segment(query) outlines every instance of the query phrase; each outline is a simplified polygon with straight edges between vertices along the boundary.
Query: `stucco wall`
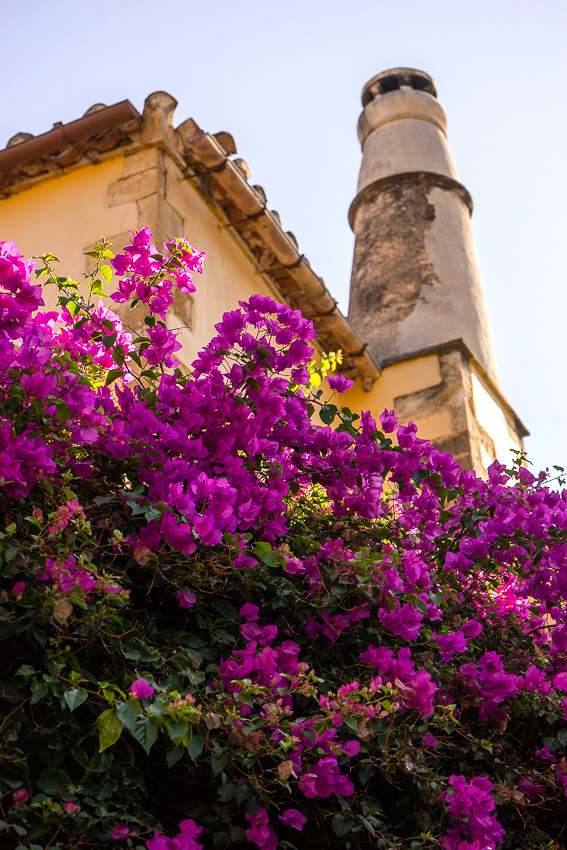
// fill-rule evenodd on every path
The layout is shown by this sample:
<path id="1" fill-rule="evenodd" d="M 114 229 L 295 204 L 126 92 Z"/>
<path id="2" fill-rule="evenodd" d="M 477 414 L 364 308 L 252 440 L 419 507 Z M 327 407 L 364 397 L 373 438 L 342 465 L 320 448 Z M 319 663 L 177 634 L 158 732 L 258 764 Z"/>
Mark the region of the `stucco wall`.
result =
<path id="1" fill-rule="evenodd" d="M 182 361 L 189 364 L 199 349 L 216 334 L 214 327 L 225 311 L 236 309 L 240 300 L 245 300 L 255 293 L 274 297 L 274 293 L 263 276 L 257 273 L 256 265 L 232 229 L 227 227 L 190 183 L 186 180 L 173 162 L 168 159 L 165 197 L 168 205 L 182 220 L 183 235 L 200 250 L 207 251 L 207 256 L 202 277 L 195 275 L 196 292 L 193 297 L 192 314 L 192 333 L 183 332 L 180 338 L 183 344 Z M 172 316 L 170 324 L 173 328 L 175 320 Z"/>
<path id="2" fill-rule="evenodd" d="M 198 351 L 215 334 L 214 325 L 226 310 L 236 309 L 239 300 L 248 299 L 253 293 L 273 294 L 237 237 L 223 223 L 190 182 L 186 180 L 167 154 L 155 148 L 146 148 L 127 156 L 120 156 L 96 165 L 89 165 L 41 182 L 0 201 L 0 239 L 15 241 L 24 255 L 37 256 L 48 250 L 61 260 L 61 273 L 80 281 L 89 261 L 82 255 L 103 235 L 121 248 L 128 238 L 127 232 L 148 225 L 161 238 L 183 235 L 208 255 L 203 276 L 195 276 L 197 291 L 193 298 L 186 296 L 175 298 L 176 313 L 167 317 L 171 328 L 191 323 L 191 330 L 180 335 L 184 347 L 179 356 L 183 363 L 190 364 Z M 55 304 L 56 290 L 47 288 L 45 299 L 49 308 Z"/>
<path id="3" fill-rule="evenodd" d="M 201 347 L 210 340 L 223 313 L 255 293 L 280 297 L 257 268 L 257 263 L 213 203 L 208 202 L 185 176 L 171 156 L 157 146 L 150 146 L 41 181 L 0 201 L 0 239 L 13 239 L 26 256 L 38 255 L 49 250 L 61 259 L 61 271 L 80 281 L 89 261 L 82 255 L 103 235 L 115 242 L 119 250 L 129 237 L 127 231 L 149 225 L 159 241 L 181 234 L 208 255 L 203 276 L 196 276 L 197 291 L 194 296 L 177 295 L 167 320 L 171 328 L 185 327 L 180 336 L 183 346 L 178 358 L 188 367 Z M 508 461 L 510 448 L 518 445 L 516 435 L 499 403 L 479 372 L 475 371 L 458 351 L 439 353 L 429 353 L 387 366 L 369 393 L 362 390 L 362 379 L 339 400 L 355 411 L 370 409 L 376 419 L 384 408 L 396 409 L 402 422 L 415 421 L 421 437 L 428 438 L 480 472 L 496 455 Z M 115 306 L 128 324 L 135 326 L 140 317 L 124 314 L 124 308 Z M 46 291 L 47 306 L 54 305 L 56 294 L 54 288 Z"/>
<path id="4" fill-rule="evenodd" d="M 373 386 L 370 392 L 363 392 L 361 380 L 356 381 L 354 387 L 341 396 L 340 401 L 354 411 L 371 410 L 376 418 L 385 409 L 400 409 L 400 399 L 411 397 L 430 388 L 439 386 L 442 380 L 438 354 L 432 354 L 404 362 L 397 363 L 385 368 L 381 377 Z M 419 436 L 431 440 L 444 439 L 452 434 L 453 428 L 450 412 L 446 409 L 431 410 L 422 404 L 422 415 L 410 415 L 401 418 L 404 425 L 411 419 L 418 427 Z"/>
<path id="5" fill-rule="evenodd" d="M 89 166 L 40 183 L 0 201 L 0 240 L 14 240 L 25 256 L 37 256 L 49 250 L 61 260 L 61 273 L 79 280 L 85 269 L 84 251 L 104 234 L 108 239 L 137 227 L 137 208 L 134 202 L 110 207 L 107 202 L 108 187 L 123 175 L 124 157 Z M 46 290 L 46 296 L 50 307 L 57 297 L 55 291 Z"/>

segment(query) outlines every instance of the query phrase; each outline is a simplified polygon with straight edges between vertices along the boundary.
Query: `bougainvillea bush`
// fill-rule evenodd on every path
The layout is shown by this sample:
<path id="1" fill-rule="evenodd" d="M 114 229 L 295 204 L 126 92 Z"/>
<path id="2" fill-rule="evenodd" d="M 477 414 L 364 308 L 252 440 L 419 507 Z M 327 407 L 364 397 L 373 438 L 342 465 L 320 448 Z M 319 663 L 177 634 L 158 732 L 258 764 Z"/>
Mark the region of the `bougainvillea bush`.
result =
<path id="1" fill-rule="evenodd" d="M 517 463 L 512 470 L 494 462 L 484 481 L 416 435 L 415 425 L 399 426 L 392 412 L 356 417 L 339 403 L 347 378 L 337 374 L 320 389 L 313 378 L 313 326 L 296 311 L 259 295 L 224 316 L 215 336 L 186 373 L 174 356 L 181 346 L 165 322 L 174 287 L 188 294 L 205 257 L 183 240 L 171 241 L 160 254 L 143 228 L 119 256 L 102 243 L 92 252 L 93 270 L 82 285 L 56 275 L 51 255 L 35 270 L 11 242 L 0 245 L 0 477 L 2 488 L 0 667 L 0 847 L 24 850 L 115 847 L 166 850 L 213 848 L 441 848 L 445 850 L 564 847 L 567 806 L 567 497 Z M 114 271 L 114 299 L 122 316 L 147 315 L 143 332 L 131 334 L 101 296 Z M 42 311 L 42 285 L 59 287 L 59 309 Z"/>

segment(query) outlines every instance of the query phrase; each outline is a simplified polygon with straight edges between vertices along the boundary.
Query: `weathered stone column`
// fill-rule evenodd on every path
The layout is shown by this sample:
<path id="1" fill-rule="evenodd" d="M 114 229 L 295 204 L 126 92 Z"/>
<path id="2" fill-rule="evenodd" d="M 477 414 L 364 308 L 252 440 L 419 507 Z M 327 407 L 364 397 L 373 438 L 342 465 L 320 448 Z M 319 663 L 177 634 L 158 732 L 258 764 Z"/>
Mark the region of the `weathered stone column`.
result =
<path id="1" fill-rule="evenodd" d="M 377 75 L 362 90 L 363 109 L 358 129 L 363 155 L 357 194 L 348 215 L 356 237 L 353 264 L 349 318 L 380 362 L 399 359 L 461 338 L 488 376 L 497 381 L 488 315 L 470 225 L 472 202 L 468 191 L 460 183 L 446 140 L 447 118 L 437 99 L 434 81 L 424 72 L 400 67 Z"/>

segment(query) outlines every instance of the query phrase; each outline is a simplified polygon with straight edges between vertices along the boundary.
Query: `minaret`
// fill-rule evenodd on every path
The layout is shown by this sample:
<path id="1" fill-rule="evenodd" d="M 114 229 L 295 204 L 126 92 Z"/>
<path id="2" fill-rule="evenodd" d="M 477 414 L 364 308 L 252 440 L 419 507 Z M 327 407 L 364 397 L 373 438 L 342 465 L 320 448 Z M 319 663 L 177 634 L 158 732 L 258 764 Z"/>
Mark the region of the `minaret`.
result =
<path id="1" fill-rule="evenodd" d="M 439 445 L 453 452 L 467 467 L 482 470 L 497 453 L 521 446 L 521 437 L 527 433 L 500 393 L 489 321 L 471 229 L 472 196 L 461 184 L 447 144 L 447 120 L 431 77 L 420 70 L 399 67 L 376 75 L 364 86 L 358 131 L 363 153 L 357 192 L 348 216 L 356 237 L 352 272 L 349 319 L 376 359 L 385 367 L 436 355 L 439 365 L 438 383 L 424 394 L 401 392 L 395 407 L 403 418 L 429 418 L 444 410 L 446 432 L 437 439 Z"/>

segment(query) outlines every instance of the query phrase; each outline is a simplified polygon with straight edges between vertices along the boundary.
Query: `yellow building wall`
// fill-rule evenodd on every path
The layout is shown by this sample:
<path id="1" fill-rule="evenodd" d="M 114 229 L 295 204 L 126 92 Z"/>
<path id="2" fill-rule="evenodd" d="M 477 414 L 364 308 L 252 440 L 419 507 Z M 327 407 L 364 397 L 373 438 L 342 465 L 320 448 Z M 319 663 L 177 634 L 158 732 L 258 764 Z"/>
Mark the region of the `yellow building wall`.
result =
<path id="1" fill-rule="evenodd" d="M 108 186 L 123 175 L 124 157 L 85 167 L 40 183 L 0 201 L 0 240 L 14 240 L 25 257 L 38 256 L 50 250 L 61 262 L 61 273 L 79 281 L 86 267 L 83 252 L 103 235 L 110 237 L 137 228 L 137 208 L 135 202 L 112 207 L 107 204 Z M 57 296 L 55 288 L 46 291 L 46 303 L 52 308 Z"/>
<path id="2" fill-rule="evenodd" d="M 168 317 L 168 325 L 173 328 L 191 327 L 179 333 L 183 347 L 177 357 L 188 367 L 198 352 L 215 334 L 215 325 L 225 311 L 235 309 L 239 302 L 256 293 L 278 297 L 237 235 L 183 174 L 168 154 L 153 146 L 140 149 L 129 155 L 121 154 L 97 164 L 89 164 L 39 182 L 0 201 L 0 240 L 14 240 L 25 256 L 37 256 L 49 250 L 60 259 L 62 273 L 80 281 L 89 261 L 82 255 L 103 235 L 121 249 L 128 239 L 128 232 L 148 225 L 162 239 L 182 235 L 207 255 L 203 276 L 195 275 L 196 294 L 178 298 Z M 431 354 L 388 366 L 369 392 L 363 392 L 361 378 L 338 401 L 355 411 L 370 410 L 377 419 L 384 409 L 395 409 L 397 400 L 439 385 L 442 379 L 438 354 Z M 519 447 L 501 407 L 480 375 L 472 372 L 474 415 L 495 444 L 497 456 L 509 462 L 511 448 Z M 449 410 L 441 409 L 423 418 L 414 418 L 420 437 L 435 441 L 451 437 L 454 424 Z M 56 295 L 55 287 L 46 289 L 45 300 L 48 307 L 54 307 Z M 129 325 L 123 305 L 113 305 Z M 485 466 L 493 460 L 483 448 L 482 460 Z"/>
<path id="3" fill-rule="evenodd" d="M 207 344 L 216 333 L 214 326 L 221 318 L 224 312 L 236 309 L 239 301 L 249 299 L 254 293 L 279 298 L 263 276 L 257 272 L 255 264 L 238 237 L 217 215 L 189 182 L 183 179 L 180 170 L 170 161 L 168 165 L 166 188 L 167 203 L 183 220 L 183 235 L 196 247 L 207 252 L 203 275 L 194 275 L 196 291 L 193 297 L 193 332 L 182 331 L 179 338 L 183 346 L 178 355 L 186 365 L 190 364 L 201 347 Z M 175 312 L 170 320 L 170 326 L 174 328 Z"/>
<path id="4" fill-rule="evenodd" d="M 515 434 L 509 426 L 504 412 L 490 390 L 477 372 L 472 371 L 472 382 L 474 410 L 479 423 L 492 440 L 496 450 L 496 456 L 500 462 L 511 464 L 514 459 L 513 450 L 518 450 L 522 448 Z M 483 463 L 487 466 L 495 459 L 490 457 L 485 448 L 481 447 Z"/>
<path id="5" fill-rule="evenodd" d="M 403 362 L 394 364 L 385 368 L 379 380 L 374 384 L 369 392 L 364 392 L 361 379 L 357 379 L 354 386 L 340 397 L 340 404 L 348 406 L 352 411 L 370 410 L 377 419 L 384 409 L 395 409 L 395 399 L 436 386 L 441 380 L 439 358 L 435 353 Z M 413 420 L 418 427 L 418 435 L 422 438 L 434 440 L 442 439 L 451 435 L 451 417 L 448 411 L 444 410 L 433 415 Z"/>
<path id="6" fill-rule="evenodd" d="M 182 316 L 172 315 L 167 319 L 171 327 L 181 327 L 184 317 L 191 316 L 193 329 L 183 331 L 180 336 L 183 347 L 178 358 L 187 366 L 193 361 L 199 349 L 209 342 L 215 333 L 214 326 L 225 311 L 237 308 L 239 300 L 246 300 L 253 294 L 274 295 L 273 291 L 256 269 L 243 244 L 223 222 L 167 156 L 155 148 L 146 148 L 128 156 L 119 156 L 98 164 L 90 164 L 41 182 L 0 201 L 0 240 L 14 240 L 24 256 L 37 256 L 49 251 L 59 258 L 61 274 L 80 281 L 89 261 L 83 254 L 103 235 L 121 249 L 128 239 L 128 232 L 146 226 L 164 231 L 167 237 L 183 236 L 208 255 L 202 276 L 195 275 L 196 293 Z M 46 288 L 45 299 L 47 307 L 54 307 L 57 295 L 56 289 Z M 128 319 L 121 306 L 113 305 L 128 325 Z"/>

